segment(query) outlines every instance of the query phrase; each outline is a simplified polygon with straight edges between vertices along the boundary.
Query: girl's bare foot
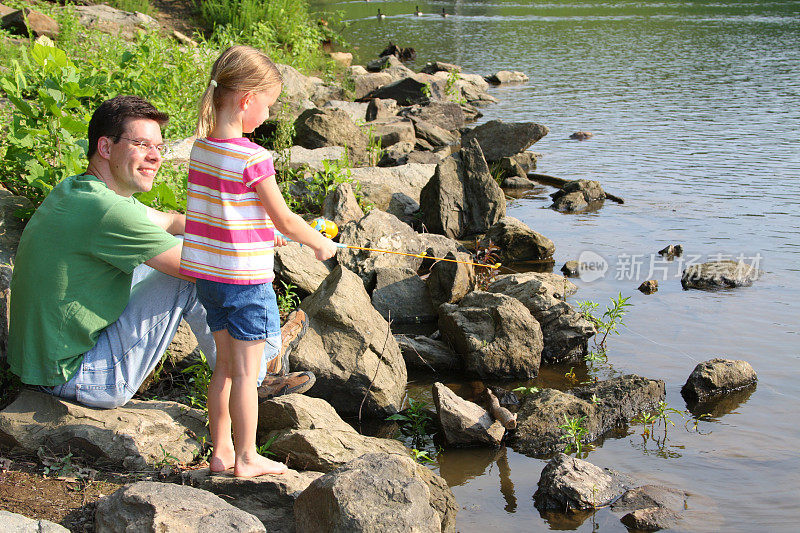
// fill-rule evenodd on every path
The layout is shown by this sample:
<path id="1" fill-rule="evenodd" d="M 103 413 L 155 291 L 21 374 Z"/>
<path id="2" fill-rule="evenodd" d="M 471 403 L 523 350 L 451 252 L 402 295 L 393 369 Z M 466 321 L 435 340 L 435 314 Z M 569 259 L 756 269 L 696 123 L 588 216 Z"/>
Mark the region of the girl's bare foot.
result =
<path id="1" fill-rule="evenodd" d="M 248 478 L 268 474 L 283 474 L 287 472 L 288 468 L 285 464 L 273 461 L 256 453 L 252 455 L 237 457 L 234 467 L 234 476 Z"/>
<path id="2" fill-rule="evenodd" d="M 234 467 L 235 461 L 235 455 L 232 449 L 229 453 L 221 453 L 214 452 L 209 460 L 209 469 L 211 472 L 218 473 L 228 470 Z"/>

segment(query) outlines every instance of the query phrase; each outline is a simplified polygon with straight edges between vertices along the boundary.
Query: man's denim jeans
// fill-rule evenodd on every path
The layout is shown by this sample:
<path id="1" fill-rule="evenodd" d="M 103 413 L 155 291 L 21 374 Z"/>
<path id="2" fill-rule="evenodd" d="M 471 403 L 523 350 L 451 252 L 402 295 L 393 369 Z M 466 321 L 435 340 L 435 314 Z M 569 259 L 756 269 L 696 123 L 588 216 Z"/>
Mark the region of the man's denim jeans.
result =
<path id="1" fill-rule="evenodd" d="M 130 301 L 118 320 L 102 331 L 95 347 L 86 353 L 78 371 L 67 383 L 52 388 L 51 394 L 92 407 L 111 408 L 123 405 L 134 395 L 141 384 L 157 365 L 171 342 L 182 318 L 188 323 L 197 338 L 199 346 L 213 370 L 216 359 L 215 343 L 206 322 L 206 313 L 196 296 L 195 284 L 161 273 L 143 264 L 134 270 Z M 265 378 L 268 361 L 278 355 L 281 344 L 280 334 L 267 338 L 258 380 L 258 384 Z"/>

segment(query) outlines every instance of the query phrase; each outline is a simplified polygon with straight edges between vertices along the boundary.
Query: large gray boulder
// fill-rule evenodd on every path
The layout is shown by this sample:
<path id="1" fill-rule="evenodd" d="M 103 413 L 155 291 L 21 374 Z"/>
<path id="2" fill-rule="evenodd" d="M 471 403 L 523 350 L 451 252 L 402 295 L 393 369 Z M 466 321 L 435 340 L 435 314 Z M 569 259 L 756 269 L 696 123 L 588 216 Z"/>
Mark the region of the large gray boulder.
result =
<path id="1" fill-rule="evenodd" d="M 578 212 L 598 205 L 603 202 L 606 196 L 600 182 L 582 179 L 566 182 L 561 189 L 551 194 L 554 203 L 549 207 L 562 212 Z"/>
<path id="2" fill-rule="evenodd" d="M 107 5 L 100 4 L 96 5 L 80 5 L 72 6 L 72 10 L 77 16 L 79 23 L 83 26 L 99 30 L 117 37 L 128 39 L 133 39 L 141 29 L 152 30 L 159 26 L 158 21 L 152 17 L 138 11 L 130 12 L 114 8 Z"/>
<path id="3" fill-rule="evenodd" d="M 547 463 L 542 472 L 534 498 L 536 507 L 541 510 L 553 510 L 561 512 L 568 512 L 579 510 L 595 509 L 606 505 L 622 492 L 621 486 L 615 482 L 614 477 L 609 473 L 589 462 L 560 453 Z"/>
<path id="4" fill-rule="evenodd" d="M 357 415 L 363 407 L 363 416 L 383 418 L 399 411 L 407 380 L 405 364 L 399 349 L 389 330 L 389 325 L 373 307 L 360 277 L 339 264 L 314 293 L 303 301 L 301 307 L 311 319 L 309 329 L 289 356 L 292 367 L 313 371 L 316 376 L 316 384 L 307 394 L 326 399 L 340 414 Z"/>
<path id="5" fill-rule="evenodd" d="M 566 433 L 558 427 L 565 423 L 565 417 L 573 419 L 585 417 L 581 425 L 586 431 L 582 442 L 589 443 L 618 426 L 628 424 L 635 417 L 644 412 L 653 412 L 665 397 L 664 381 L 652 380 L 634 375 L 627 375 L 562 392 L 554 389 L 544 389 L 523 398 L 518 414 L 517 430 L 511 445 L 516 452 L 530 454 L 544 454 L 565 449 L 566 441 L 562 438 Z"/>
<path id="6" fill-rule="evenodd" d="M 483 378 L 511 379 L 516 378 L 534 378 L 538 373 L 542 348 L 542 335 L 539 325 L 527 309 L 517 300 L 508 296 L 480 291 L 475 291 L 464 297 L 459 304 L 441 304 L 439 326 L 443 337 L 462 358 L 467 373 Z"/>
<path id="7" fill-rule="evenodd" d="M 187 485 L 210 492 L 223 498 L 237 508 L 256 517 L 270 533 L 295 533 L 294 502 L 299 495 L 313 481 L 323 474 L 315 471 L 299 472 L 291 469 L 280 475 L 265 475 L 252 478 L 238 478 L 224 474 L 214 474 L 205 469 L 187 470 L 182 473 L 182 480 Z"/>
<path id="8" fill-rule="evenodd" d="M 388 119 L 397 115 L 399 110 L 396 100 L 390 99 L 381 99 L 377 98 L 369 100 L 366 111 L 365 120 L 370 121 L 383 120 Z"/>
<path id="9" fill-rule="evenodd" d="M 337 470 L 314 481 L 298 498 L 295 504 L 295 513 L 298 532 L 338 531 L 343 532 L 431 532 L 454 531 L 455 517 L 454 498 L 431 484 L 421 467 L 409 458 L 380 454 L 369 454 L 352 461 Z"/>
<path id="10" fill-rule="evenodd" d="M 351 177 L 353 181 L 361 183 L 361 191 L 367 201 L 371 203 L 377 209 L 390 212 L 399 217 L 409 214 L 408 209 L 394 209 L 395 205 L 404 206 L 410 203 L 414 212 L 419 209 L 420 196 L 422 190 L 432 178 L 436 169 L 436 164 L 410 163 L 395 167 L 370 167 L 356 168 L 352 170 Z"/>
<path id="11" fill-rule="evenodd" d="M 379 139 L 381 148 L 385 148 L 400 142 L 409 142 L 414 143 L 416 140 L 416 134 L 414 125 L 411 121 L 397 117 L 384 120 L 370 122 L 368 126 L 372 128 L 372 134 L 374 138 Z"/>
<path id="12" fill-rule="evenodd" d="M 462 136 L 462 144 L 465 145 L 473 139 L 478 141 L 487 161 L 493 162 L 505 157 L 509 157 L 524 151 L 547 134 L 549 130 L 546 126 L 530 122 L 518 123 L 507 123 L 497 120 L 493 120 L 476 127 Z"/>
<path id="13" fill-rule="evenodd" d="M 92 459 L 95 465 L 119 467 L 131 470 L 147 470 L 168 454 L 179 462 L 191 462 L 202 449 L 201 438 L 208 437 L 204 414 L 200 411 L 175 402 L 132 400 L 124 406 L 109 410 L 95 409 L 68 402 L 48 394 L 24 389 L 16 400 L 0 413 L 0 443 L 13 447 L 18 447 L 32 455 L 42 446 L 57 452 L 69 452 Z"/>
<path id="14" fill-rule="evenodd" d="M 691 288 L 709 290 L 724 288 L 731 288 L 749 286 L 763 273 L 759 269 L 742 261 L 721 260 L 688 266 L 684 271 L 681 278 L 682 288 L 687 289 Z"/>
<path id="15" fill-rule="evenodd" d="M 314 292 L 329 274 L 330 270 L 326 263 L 317 260 L 313 251 L 310 247 L 301 245 L 296 242 L 290 242 L 286 246 L 275 248 L 274 264 L 276 279 L 280 282 L 294 285 L 304 294 L 309 294 Z"/>
<path id="16" fill-rule="evenodd" d="M 178 531 L 190 533 L 234 532 L 259 533 L 267 531 L 258 518 L 234 506 L 208 491 L 178 484 L 141 481 L 121 488 L 109 496 L 102 498 L 98 501 L 95 516 L 95 532 L 100 533 L 143 533 L 157 531 Z"/>
<path id="17" fill-rule="evenodd" d="M 338 185 L 325 199 L 323 204 L 322 213 L 323 217 L 334 222 L 338 226 L 354 221 L 360 220 L 364 215 L 363 211 L 359 204 L 354 192 L 353 185 L 347 181 Z"/>
<path id="18" fill-rule="evenodd" d="M 488 412 L 477 404 L 461 398 L 450 389 L 442 383 L 436 382 L 432 388 L 432 394 L 438 417 L 447 444 L 451 446 L 462 446 L 485 445 L 495 446 L 499 445 L 505 433 L 505 429 L 499 421 L 495 421 Z"/>
<path id="19" fill-rule="evenodd" d="M 435 322 L 438 316 L 426 287 L 426 283 L 413 269 L 390 267 L 376 268 L 376 284 L 371 296 L 373 305 L 382 316 L 393 323 L 402 324 L 411 324 Z"/>
<path id="20" fill-rule="evenodd" d="M 46 520 L 32 519 L 22 515 L 3 510 L 0 510 L 0 527 L 4 531 L 18 533 L 69 533 L 68 529 L 56 523 Z"/>
<path id="21" fill-rule="evenodd" d="M 461 360 L 446 343 L 421 335 L 396 335 L 395 338 L 399 345 L 408 369 L 431 371 L 443 373 L 461 370 L 462 366 Z"/>
<path id="22" fill-rule="evenodd" d="M 322 148 L 328 146 L 345 146 L 350 152 L 350 161 L 354 163 L 366 161 L 367 136 L 353 121 L 345 110 L 332 108 L 322 109 L 315 109 L 305 110 L 295 121 L 295 143 L 306 148 L 313 149 Z"/>
<path id="23" fill-rule="evenodd" d="M 297 429 L 274 433 L 271 437 L 277 435 L 269 449 L 279 459 L 298 469 L 330 472 L 347 462 L 367 453 L 383 453 L 408 457 L 411 451 L 397 440 L 380 438 L 361 435 L 353 430 L 311 429 Z"/>
<path id="24" fill-rule="evenodd" d="M 565 292 L 568 293 L 573 284 L 561 276 L 556 276 L 564 281 L 560 285 L 552 276 L 547 277 L 534 273 L 500 275 L 487 287 L 489 292 L 500 293 L 510 296 L 520 301 L 538 321 L 542 331 L 544 345 L 541 357 L 548 363 L 571 362 L 581 362 L 587 351 L 588 339 L 596 333 L 596 327 L 562 299 Z"/>
<path id="25" fill-rule="evenodd" d="M 358 221 L 349 223 L 340 228 L 339 242 L 346 245 L 414 254 L 422 253 L 422 243 L 417 234 L 411 227 L 401 221 L 395 216 L 374 208 L 370 213 Z M 419 257 L 352 249 L 340 249 L 337 253 L 337 258 L 340 264 L 358 274 L 370 293 L 374 287 L 376 270 L 383 267 L 398 268 L 402 267 L 417 271 L 423 261 Z"/>
<path id="26" fill-rule="evenodd" d="M 716 358 L 698 364 L 689 377 L 681 390 L 682 396 L 689 402 L 709 401 L 720 396 L 752 386 L 757 382 L 757 374 L 748 362 L 743 360 L 731 360 Z"/>
<path id="27" fill-rule="evenodd" d="M 354 102 L 343 100 L 328 100 L 321 108 L 331 108 L 340 109 L 346 112 L 354 122 L 362 121 L 363 123 L 366 119 L 368 104 L 360 102 Z"/>
<path id="28" fill-rule="evenodd" d="M 532 260 L 545 260 L 552 259 L 555 249 L 554 243 L 546 237 L 534 231 L 521 221 L 513 217 L 505 216 L 488 229 L 482 243 L 485 248 L 490 242 L 498 246 L 501 259 L 506 262 Z"/>
<path id="29" fill-rule="evenodd" d="M 484 233 L 506 215 L 505 195 L 492 177 L 477 141 L 473 140 L 464 144 L 458 158 L 449 158 L 438 165 L 432 178 L 422 190 L 420 200 L 423 221 L 428 231 L 445 235 L 452 238 L 460 238 L 477 233 Z"/>

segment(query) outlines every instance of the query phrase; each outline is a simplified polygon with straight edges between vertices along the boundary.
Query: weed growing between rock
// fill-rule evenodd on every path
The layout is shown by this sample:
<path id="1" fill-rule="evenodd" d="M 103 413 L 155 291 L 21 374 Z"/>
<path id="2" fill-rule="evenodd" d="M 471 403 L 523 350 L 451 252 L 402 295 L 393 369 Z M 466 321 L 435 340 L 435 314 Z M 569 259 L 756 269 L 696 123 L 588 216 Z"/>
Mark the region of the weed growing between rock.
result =
<path id="1" fill-rule="evenodd" d="M 273 284 L 277 288 L 276 292 L 278 307 L 281 319 L 282 320 L 297 307 L 300 303 L 300 299 L 296 291 L 297 286 L 281 281 Z M 278 283 L 281 287 L 277 287 Z"/>
<path id="2" fill-rule="evenodd" d="M 564 453 L 570 454 L 574 451 L 578 457 L 584 448 L 591 449 L 591 445 L 582 442 L 588 431 L 585 426 L 587 416 L 577 417 L 569 417 L 564 413 L 565 423 L 557 427 L 565 432 L 558 439 L 568 441 Z"/>

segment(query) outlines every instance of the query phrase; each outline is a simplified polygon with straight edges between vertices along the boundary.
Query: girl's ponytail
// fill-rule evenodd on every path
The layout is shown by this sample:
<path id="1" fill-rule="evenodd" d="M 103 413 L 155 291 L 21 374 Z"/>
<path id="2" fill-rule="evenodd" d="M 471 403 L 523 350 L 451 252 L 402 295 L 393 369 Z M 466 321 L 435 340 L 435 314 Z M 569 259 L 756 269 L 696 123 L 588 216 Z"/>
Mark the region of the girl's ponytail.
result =
<path id="1" fill-rule="evenodd" d="M 200 138 L 207 136 L 209 132 L 213 129 L 215 123 L 214 98 L 214 94 L 217 84 L 210 82 L 199 102 L 198 111 L 198 120 L 195 135 Z"/>

